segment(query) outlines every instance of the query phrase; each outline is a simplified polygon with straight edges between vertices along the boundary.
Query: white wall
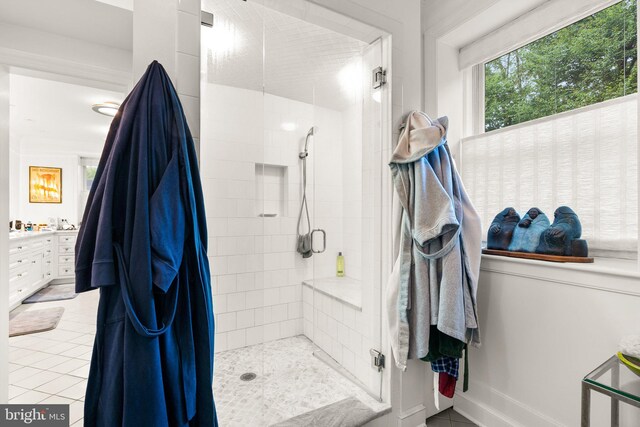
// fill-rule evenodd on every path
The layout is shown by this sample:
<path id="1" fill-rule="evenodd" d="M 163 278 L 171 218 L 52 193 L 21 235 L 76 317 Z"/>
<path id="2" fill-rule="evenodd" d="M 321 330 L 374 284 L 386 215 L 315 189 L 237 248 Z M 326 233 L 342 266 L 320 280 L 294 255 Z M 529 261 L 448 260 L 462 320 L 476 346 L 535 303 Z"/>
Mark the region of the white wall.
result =
<path id="1" fill-rule="evenodd" d="M 343 125 L 341 138 L 342 144 L 342 177 L 343 209 L 342 218 L 343 222 L 342 243 L 342 250 L 345 257 L 345 275 L 357 279 L 362 279 L 362 212 L 363 184 L 362 167 L 363 161 L 362 148 L 362 105 L 358 103 L 345 110 L 341 116 L 344 123 L 357 125 Z"/>
<path id="2" fill-rule="evenodd" d="M 308 173 L 308 199 L 312 223 L 312 228 L 324 229 L 327 234 L 327 247 L 325 252 L 313 255 L 310 259 L 313 271 L 313 277 L 333 277 L 336 273 L 336 258 L 339 251 L 344 251 L 344 222 L 343 215 L 345 183 L 343 176 L 343 166 L 347 160 L 343 156 L 343 147 L 348 142 L 341 139 L 346 128 L 353 128 L 360 125 L 360 123 L 344 121 L 340 111 L 314 106 L 311 110 L 311 122 L 317 127 L 315 137 L 309 142 Z M 294 189 L 290 192 L 290 196 L 300 193 L 300 184 L 293 182 Z M 305 127 L 296 132 L 297 135 L 305 135 L 309 127 Z M 299 198 L 290 199 L 299 207 L 300 203 Z M 292 165 L 294 170 L 299 167 L 299 161 Z M 345 266 L 347 257 L 345 252 Z M 297 210 L 295 216 L 297 220 Z"/>
<path id="3" fill-rule="evenodd" d="M 125 85 L 129 82 L 131 74 L 131 51 L 89 42 L 82 40 L 3 22 L 0 26 L 0 62 L 9 65 L 49 73 L 53 73 L 107 83 L 111 85 Z M 87 17 L 80 17 L 77 19 L 87 19 Z"/>
<path id="4" fill-rule="evenodd" d="M 482 348 L 470 350 L 470 390 L 466 393 L 456 393 L 454 407 L 480 424 L 488 426 L 576 426 L 580 424 L 581 379 L 615 353 L 621 336 L 640 333 L 640 290 L 638 286 L 640 275 L 636 272 L 623 273 L 623 269 L 616 266 L 613 274 L 599 271 L 598 263 L 579 267 L 561 264 L 506 260 L 493 257 L 484 257 L 483 261 L 478 295 L 480 324 L 483 341 Z M 592 426 L 609 425 L 609 400 L 596 393 L 592 393 Z M 640 414 L 637 409 L 621 404 L 621 426 L 640 426 Z"/>
<path id="5" fill-rule="evenodd" d="M 10 138 L 9 145 L 9 214 L 10 220 L 21 219 L 19 218 L 20 190 L 20 150 L 19 141 L 14 138 Z"/>
<path id="6" fill-rule="evenodd" d="M 8 355 L 9 351 L 8 340 L 9 332 L 8 328 L 9 278 L 9 262 L 8 258 L 9 248 L 9 235 L 6 231 L 0 234 L 0 253 L 4 255 L 0 257 L 0 384 L 0 403 L 8 403 Z M 9 79 L 9 71 L 7 67 L 0 66 L 0 223 L 8 224 L 9 218 L 9 153 L 9 105 L 10 101 L 9 92 L 10 88 Z"/>
<path id="7" fill-rule="evenodd" d="M 18 208 L 15 214 L 16 218 L 26 222 L 30 221 L 34 223 L 48 223 L 48 217 L 66 218 L 72 224 L 78 224 L 79 178 L 79 157 L 74 154 L 58 154 L 54 152 L 46 153 L 40 152 L 36 153 L 22 152 L 19 158 L 19 165 L 17 187 L 18 185 Z M 29 203 L 29 166 L 62 167 L 62 203 L 58 204 L 42 203 Z"/>
<path id="8" fill-rule="evenodd" d="M 213 272 L 215 312 L 217 317 L 216 352 L 303 333 L 301 280 L 335 275 L 335 257 L 342 248 L 343 187 L 342 182 L 342 121 L 340 112 L 260 92 L 212 84 L 203 84 L 201 169 L 210 237 L 209 253 Z M 305 136 L 311 126 L 317 126 L 315 136 L 309 141 L 307 166 L 307 194 L 312 227 L 327 230 L 327 252 L 305 259 L 295 252 L 297 222 L 301 200 L 301 162 L 298 156 L 304 145 Z M 282 187 L 284 211 L 274 218 L 262 218 L 264 207 L 262 197 L 270 199 L 278 192 L 278 185 Z M 262 165 L 282 172 L 278 178 L 275 173 L 261 181 Z M 282 123 L 294 123 L 297 127 L 292 131 L 282 130 Z M 306 220 L 302 228 L 306 232 Z"/>
<path id="9" fill-rule="evenodd" d="M 160 62 L 170 76 L 179 96 L 197 151 L 199 153 L 200 123 L 200 12 L 201 4 L 200 0 L 165 0 L 160 3 L 154 0 L 133 0 L 133 39 L 132 72 L 127 77 L 135 84 L 153 60 Z"/>

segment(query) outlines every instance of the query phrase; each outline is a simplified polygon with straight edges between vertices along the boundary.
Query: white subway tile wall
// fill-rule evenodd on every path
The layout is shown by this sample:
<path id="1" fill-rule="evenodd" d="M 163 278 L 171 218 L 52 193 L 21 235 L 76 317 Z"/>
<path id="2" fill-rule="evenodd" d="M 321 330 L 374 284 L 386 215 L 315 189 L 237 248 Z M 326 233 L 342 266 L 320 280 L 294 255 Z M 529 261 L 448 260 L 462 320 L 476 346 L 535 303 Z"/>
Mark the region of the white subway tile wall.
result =
<path id="1" fill-rule="evenodd" d="M 377 347 L 372 326 L 373 308 L 371 301 L 364 304 L 361 311 L 335 298 L 308 287 L 303 286 L 303 304 L 304 334 L 358 379 L 370 390 L 375 391 L 379 386 L 380 377 L 377 371 L 371 367 L 369 349 Z M 367 292 L 363 293 L 364 298 Z"/>
<path id="2" fill-rule="evenodd" d="M 355 168 L 359 168 L 361 141 L 358 128 L 362 126 L 354 105 L 348 112 L 336 111 L 260 92 L 212 84 L 202 83 L 202 123 L 201 170 L 209 230 L 209 249 L 216 320 L 216 352 L 223 351 L 303 333 L 302 279 L 334 275 L 337 252 L 343 251 L 347 260 L 347 275 L 359 275 L 360 255 L 360 241 L 345 243 L 346 239 L 358 238 L 361 227 L 358 223 L 361 181 Z M 296 228 L 302 193 L 301 163 L 298 154 L 303 148 L 305 135 L 311 126 L 316 126 L 316 134 L 309 143 L 309 156 L 307 164 L 307 194 L 312 227 L 327 230 L 327 251 L 305 260 L 296 252 Z M 343 234 L 343 222 L 347 211 L 353 232 Z M 283 123 L 295 123 L 295 131 L 283 131 Z M 342 178 L 346 170 L 355 177 L 347 182 Z M 258 215 L 273 213 L 276 217 L 262 217 Z M 344 157 L 349 158 L 349 164 L 343 164 Z"/>

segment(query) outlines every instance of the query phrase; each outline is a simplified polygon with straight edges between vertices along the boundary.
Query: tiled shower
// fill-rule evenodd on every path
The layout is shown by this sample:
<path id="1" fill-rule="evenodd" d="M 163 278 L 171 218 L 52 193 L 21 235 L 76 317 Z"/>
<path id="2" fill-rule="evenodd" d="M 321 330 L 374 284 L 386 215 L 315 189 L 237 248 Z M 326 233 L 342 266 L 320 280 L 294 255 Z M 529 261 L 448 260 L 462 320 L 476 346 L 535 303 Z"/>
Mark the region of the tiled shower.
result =
<path id="1" fill-rule="evenodd" d="M 216 350 L 218 354 L 255 346 L 255 361 L 267 364 L 259 344 L 282 340 L 280 344 L 300 342 L 282 339 L 299 336 L 311 341 L 308 348 L 377 399 L 380 395 L 381 374 L 371 363 L 370 349 L 380 349 L 380 325 L 379 224 L 380 184 L 383 88 L 371 88 L 371 69 L 383 64 L 382 41 L 370 27 L 338 21 L 322 9 L 279 9 L 283 2 L 238 2 L 226 0 L 208 0 L 202 8 L 214 14 L 214 27 L 202 29 L 201 134 L 200 158 L 209 232 L 209 249 L 216 320 Z M 326 232 L 326 246 L 318 233 L 314 235 L 314 248 L 319 252 L 304 260 L 296 250 L 296 234 L 302 194 L 302 163 L 299 155 L 310 127 L 315 127 L 308 145 L 307 172 L 307 198 L 312 228 Z M 341 251 L 346 259 L 345 278 L 336 278 L 336 257 Z M 232 363 L 233 357 L 219 357 L 217 363 Z"/>

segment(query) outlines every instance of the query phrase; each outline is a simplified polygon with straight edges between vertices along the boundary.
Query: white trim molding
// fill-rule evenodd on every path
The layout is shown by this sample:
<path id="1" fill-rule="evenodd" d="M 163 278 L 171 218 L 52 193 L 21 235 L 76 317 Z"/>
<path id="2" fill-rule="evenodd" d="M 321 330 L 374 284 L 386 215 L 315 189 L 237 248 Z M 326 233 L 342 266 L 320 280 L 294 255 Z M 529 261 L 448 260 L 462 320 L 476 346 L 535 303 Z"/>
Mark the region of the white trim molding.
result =
<path id="1" fill-rule="evenodd" d="M 461 48 L 459 56 L 459 65 L 460 69 L 487 62 L 580 20 L 607 7 L 619 2 L 621 0 L 550 0 L 545 3 L 481 38 Z"/>
<path id="2" fill-rule="evenodd" d="M 598 259 L 592 264 L 558 263 L 524 259 L 512 258 L 490 255 L 482 255 L 481 271 L 489 272 L 544 281 L 561 285 L 580 287 L 599 291 L 616 293 L 631 296 L 640 297 L 640 271 L 635 270 L 635 262 L 630 260 Z"/>
<path id="3" fill-rule="evenodd" d="M 479 383 L 471 382 L 470 387 L 480 391 L 483 396 L 489 396 L 488 400 L 496 403 L 494 406 L 490 407 L 477 400 L 469 394 L 456 392 L 455 397 L 455 407 L 456 411 L 475 423 L 481 426 L 492 427 L 523 427 L 527 426 L 548 427 L 564 427 L 563 424 L 554 420 L 525 404 L 512 398 L 496 389 Z M 508 408 L 509 413 L 518 413 L 518 419 L 514 420 L 495 408 Z"/>

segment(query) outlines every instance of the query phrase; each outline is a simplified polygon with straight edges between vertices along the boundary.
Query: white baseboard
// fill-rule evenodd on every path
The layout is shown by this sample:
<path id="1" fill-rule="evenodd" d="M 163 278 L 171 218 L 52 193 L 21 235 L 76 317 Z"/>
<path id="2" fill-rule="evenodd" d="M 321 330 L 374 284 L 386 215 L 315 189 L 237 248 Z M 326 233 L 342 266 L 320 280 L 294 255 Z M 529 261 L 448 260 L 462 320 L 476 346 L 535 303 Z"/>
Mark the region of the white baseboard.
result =
<path id="1" fill-rule="evenodd" d="M 545 415 L 525 404 L 495 389 L 473 382 L 469 389 L 475 390 L 471 393 L 455 392 L 454 408 L 458 412 L 480 426 L 487 427 L 563 427 L 563 424 Z M 476 398 L 475 396 L 483 396 L 482 400 Z M 491 402 L 490 406 L 487 402 Z"/>
<path id="2" fill-rule="evenodd" d="M 424 405 L 420 404 L 401 413 L 398 417 L 397 427 L 421 427 L 425 426 L 426 416 L 426 408 Z"/>
<path id="3" fill-rule="evenodd" d="M 510 420 L 502 414 L 464 395 L 456 395 L 454 407 L 456 412 L 457 412 L 476 424 L 482 427 L 523 427 L 522 425 Z"/>

